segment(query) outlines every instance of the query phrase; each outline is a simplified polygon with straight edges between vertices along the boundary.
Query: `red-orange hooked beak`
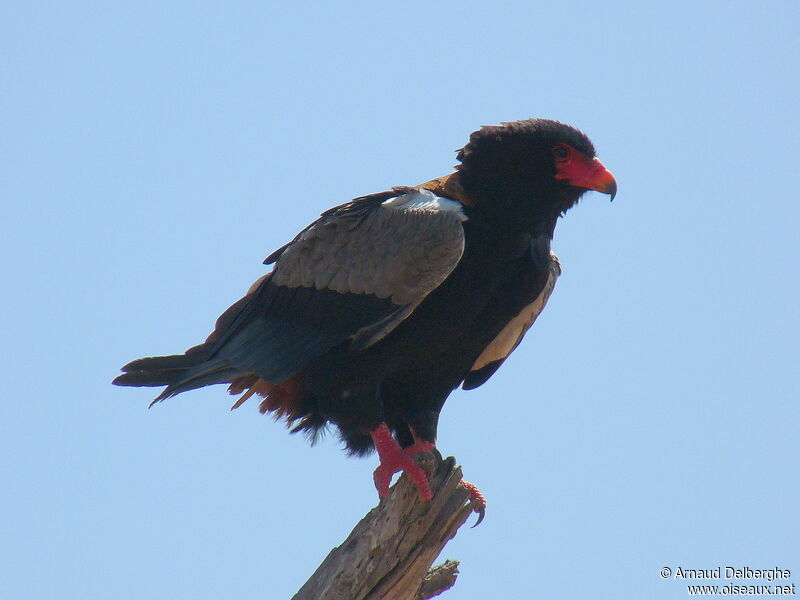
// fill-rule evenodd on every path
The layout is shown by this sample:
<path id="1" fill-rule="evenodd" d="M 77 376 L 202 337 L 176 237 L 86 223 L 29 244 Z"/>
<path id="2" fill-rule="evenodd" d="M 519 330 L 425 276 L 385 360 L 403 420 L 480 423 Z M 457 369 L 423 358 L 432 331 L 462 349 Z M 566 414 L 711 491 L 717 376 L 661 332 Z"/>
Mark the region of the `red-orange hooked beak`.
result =
<path id="1" fill-rule="evenodd" d="M 598 191 L 610 195 L 612 202 L 617 192 L 617 184 L 613 176 L 597 158 L 591 159 L 575 151 L 568 161 L 557 165 L 556 179 L 565 180 L 570 185 L 590 190 Z"/>

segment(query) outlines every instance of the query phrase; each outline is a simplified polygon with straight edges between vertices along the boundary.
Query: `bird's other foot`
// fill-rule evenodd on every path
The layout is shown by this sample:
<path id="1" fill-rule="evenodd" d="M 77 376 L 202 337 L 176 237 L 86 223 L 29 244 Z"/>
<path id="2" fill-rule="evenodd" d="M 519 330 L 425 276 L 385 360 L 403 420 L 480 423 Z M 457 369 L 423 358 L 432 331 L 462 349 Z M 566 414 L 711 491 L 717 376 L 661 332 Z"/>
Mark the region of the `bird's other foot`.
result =
<path id="1" fill-rule="evenodd" d="M 427 442 L 418 442 L 404 450 L 396 441 L 385 423 L 381 423 L 377 428 L 370 432 L 380 459 L 380 465 L 374 472 L 373 477 L 380 499 L 387 496 L 393 474 L 403 471 L 411 478 L 417 488 L 420 497 L 424 502 L 433 498 L 427 474 L 416 458 L 418 454 L 431 452 L 434 445 Z"/>
<path id="2" fill-rule="evenodd" d="M 467 489 L 470 493 L 471 502 L 473 510 L 478 514 L 478 518 L 473 527 L 475 527 L 481 523 L 485 516 L 487 503 L 483 495 L 475 484 L 466 481 L 462 479 L 459 485 Z"/>

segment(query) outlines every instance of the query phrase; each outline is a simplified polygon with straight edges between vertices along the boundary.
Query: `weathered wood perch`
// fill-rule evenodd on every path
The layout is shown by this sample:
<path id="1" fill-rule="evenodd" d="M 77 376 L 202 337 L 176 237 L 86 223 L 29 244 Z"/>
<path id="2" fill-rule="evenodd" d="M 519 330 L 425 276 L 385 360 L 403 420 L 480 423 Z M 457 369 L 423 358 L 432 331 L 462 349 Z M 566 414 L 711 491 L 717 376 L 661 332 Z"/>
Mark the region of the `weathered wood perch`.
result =
<path id="1" fill-rule="evenodd" d="M 433 561 L 468 518 L 473 509 L 469 491 L 458 485 L 463 476 L 453 457 L 442 460 L 437 452 L 436 458 L 428 463 L 429 468 L 438 465 L 430 480 L 434 498 L 428 502 L 420 501 L 415 487 L 408 477 L 402 476 L 386 498 L 360 521 L 341 545 L 333 549 L 311 577 L 294 596 L 293 600 L 424 600 L 435 597 L 455 584 L 458 562 L 450 561 L 431 569 Z"/>

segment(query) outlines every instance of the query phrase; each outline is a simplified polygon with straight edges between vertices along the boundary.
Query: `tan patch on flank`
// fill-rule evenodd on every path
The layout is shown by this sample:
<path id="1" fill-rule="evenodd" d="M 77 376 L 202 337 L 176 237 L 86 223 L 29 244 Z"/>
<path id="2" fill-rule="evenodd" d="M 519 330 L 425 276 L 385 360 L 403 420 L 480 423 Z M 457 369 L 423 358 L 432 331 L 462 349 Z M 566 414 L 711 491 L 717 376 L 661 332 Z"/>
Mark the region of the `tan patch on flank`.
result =
<path id="1" fill-rule="evenodd" d="M 495 338 L 483 351 L 471 368 L 470 371 L 476 371 L 490 363 L 507 358 L 519 344 L 528 330 L 535 321 L 544 308 L 555 286 L 557 278 L 561 275 L 560 264 L 555 254 L 551 253 L 548 278 L 543 289 L 533 302 L 524 307 L 521 312 L 508 323 Z"/>

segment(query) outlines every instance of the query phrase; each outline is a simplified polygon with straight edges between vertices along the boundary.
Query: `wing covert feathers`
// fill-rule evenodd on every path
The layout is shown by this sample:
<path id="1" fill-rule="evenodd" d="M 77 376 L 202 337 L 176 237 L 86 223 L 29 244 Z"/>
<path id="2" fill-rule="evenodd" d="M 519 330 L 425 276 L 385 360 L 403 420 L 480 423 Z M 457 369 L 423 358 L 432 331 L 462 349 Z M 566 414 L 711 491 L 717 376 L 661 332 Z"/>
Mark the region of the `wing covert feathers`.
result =
<path id="1" fill-rule="evenodd" d="M 359 198 L 327 211 L 291 241 L 268 257 L 265 263 L 275 263 L 274 270 L 257 280 L 243 297 L 221 315 L 206 342 L 182 355 L 138 359 L 122 369 L 126 372 L 114 381 L 120 385 L 168 386 L 154 401 L 213 383 L 231 383 L 230 393 L 244 393 L 237 406 L 255 393 L 263 397 L 262 411 L 275 411 L 289 419 L 300 418 L 293 400 L 297 390 L 296 376 L 313 360 L 338 344 L 351 339 L 355 352 L 377 342 L 408 317 L 424 298 L 447 278 L 460 260 L 464 250 L 463 212 L 461 203 L 421 188 L 396 188 L 392 191 Z"/>
<path id="2" fill-rule="evenodd" d="M 460 259 L 464 248 L 463 214 L 457 202 L 437 196 L 429 191 L 410 188 L 397 188 L 399 193 L 365 209 L 358 204 L 370 202 L 371 197 L 358 199 L 314 223 L 284 249 L 277 261 L 272 277 L 274 284 L 289 287 L 313 287 L 317 289 L 329 289 L 340 293 L 369 294 L 388 299 L 395 305 L 416 305 L 448 276 Z"/>

